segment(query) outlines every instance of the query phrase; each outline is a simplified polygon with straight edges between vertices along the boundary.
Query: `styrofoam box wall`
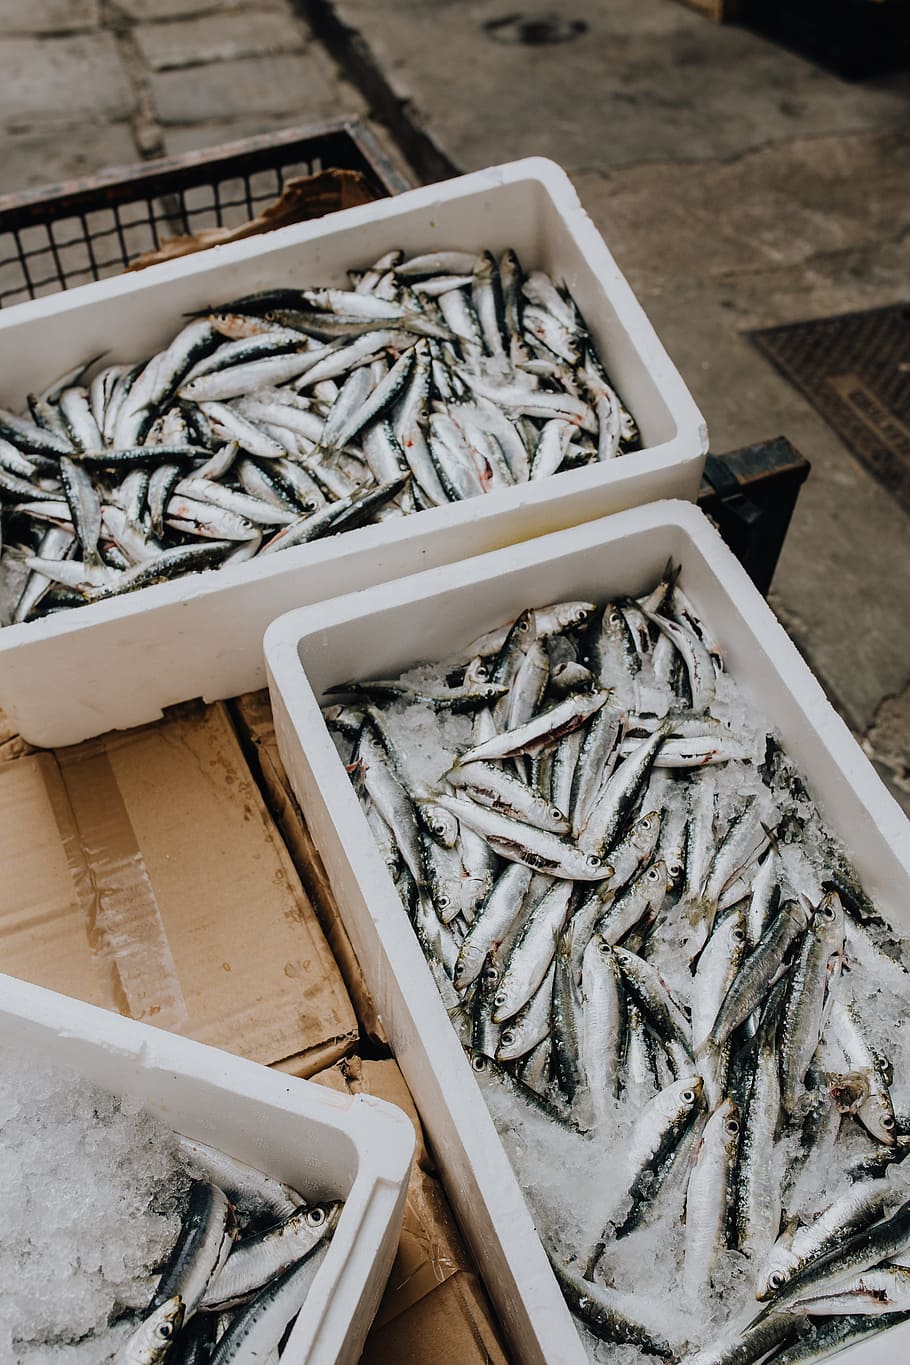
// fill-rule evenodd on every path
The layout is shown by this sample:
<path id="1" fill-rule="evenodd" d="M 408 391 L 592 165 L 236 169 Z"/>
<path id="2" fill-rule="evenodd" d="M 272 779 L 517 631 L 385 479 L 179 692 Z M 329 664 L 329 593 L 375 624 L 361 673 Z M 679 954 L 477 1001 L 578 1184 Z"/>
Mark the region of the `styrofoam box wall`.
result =
<path id="1" fill-rule="evenodd" d="M 82 288 L 6 310 L 0 316 L 0 405 L 21 409 L 27 395 L 93 353 L 105 352 L 108 361 L 134 361 L 165 345 L 188 312 L 273 285 L 347 285 L 347 269 L 367 265 L 389 249 L 516 247 L 525 268 L 544 267 L 572 290 L 619 391 L 639 422 L 645 448 L 638 453 L 369 527 L 213 572 L 194 576 L 0 630 L 0 703 L 17 729 L 33 744 L 60 745 L 155 719 L 166 705 L 198 696 L 213 701 L 264 685 L 261 637 L 268 622 L 289 609 L 541 534 L 660 497 L 696 498 L 707 445 L 707 430 L 694 402 L 564 173 L 550 161 L 529 159 L 467 176 Z"/>
<path id="2" fill-rule="evenodd" d="M 300 610 L 274 623 L 266 635 L 266 656 L 279 750 L 331 880 L 345 923 L 438 1157 L 454 1204 L 518 1356 L 525 1362 L 581 1362 L 586 1358 L 500 1141 L 335 746 L 320 716 L 318 700 L 325 689 L 341 680 L 396 676 L 403 669 L 445 658 L 480 633 L 513 618 L 526 606 L 562 600 L 603 600 L 621 594 L 641 594 L 658 580 L 669 556 L 682 566 L 681 583 L 724 650 L 729 671 L 778 731 L 788 751 L 800 765 L 828 821 L 842 838 L 870 894 L 896 923 L 910 925 L 910 825 L 829 703 L 810 671 L 744 571 L 700 512 L 686 503 L 662 502 L 337 601 Z M 910 1341 L 910 1325 L 852 1350 L 849 1358 L 873 1365 L 890 1365 Z"/>
<path id="3" fill-rule="evenodd" d="M 351 1097 L 7 976 L 0 976 L 0 1041 L 21 1046 L 24 1065 L 30 1052 L 78 1072 L 91 1082 L 136 1100 L 177 1132 L 208 1143 L 290 1185 L 306 1197 L 327 1196 L 346 1200 L 332 1240 L 281 1358 L 293 1365 L 355 1365 L 381 1298 L 397 1247 L 415 1139 L 412 1122 L 397 1107 L 369 1096 Z"/>

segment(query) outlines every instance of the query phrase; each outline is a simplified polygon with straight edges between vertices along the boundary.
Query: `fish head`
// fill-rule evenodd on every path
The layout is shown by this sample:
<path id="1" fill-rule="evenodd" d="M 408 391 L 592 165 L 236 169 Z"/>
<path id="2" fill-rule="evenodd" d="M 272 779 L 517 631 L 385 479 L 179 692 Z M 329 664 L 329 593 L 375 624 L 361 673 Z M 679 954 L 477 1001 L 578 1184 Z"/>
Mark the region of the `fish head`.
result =
<path id="1" fill-rule="evenodd" d="M 601 624 L 601 634 L 615 644 L 621 644 L 625 645 L 628 641 L 628 626 L 624 615 L 617 602 L 607 602 L 603 609 Z"/>
<path id="2" fill-rule="evenodd" d="M 861 1101 L 856 1111 L 856 1116 L 869 1133 L 881 1142 L 890 1147 L 895 1145 L 897 1125 L 890 1096 L 884 1091 L 876 1090 Z"/>
<path id="3" fill-rule="evenodd" d="M 739 1145 L 741 1125 L 739 1106 L 729 1097 L 724 1099 L 715 1114 L 720 1122 L 722 1133 L 722 1143 L 731 1161 L 735 1159 L 735 1155 Z"/>
<path id="4" fill-rule="evenodd" d="M 148 1365 L 157 1365 L 165 1360 L 174 1339 L 180 1330 L 184 1319 L 185 1309 L 183 1298 L 179 1295 L 175 1295 L 163 1303 L 146 1318 L 140 1329 L 142 1346 L 145 1354 L 141 1357 Z"/>
<path id="5" fill-rule="evenodd" d="M 651 853 L 655 846 L 659 837 L 663 813 L 659 810 L 652 810 L 639 818 L 635 823 L 630 836 L 630 840 L 639 852 L 646 856 Z"/>
<path id="6" fill-rule="evenodd" d="M 797 1263 L 791 1250 L 792 1235 L 785 1234 L 775 1243 L 761 1272 L 755 1294 L 756 1299 L 762 1302 L 766 1302 L 782 1291 L 791 1278 Z"/>
<path id="7" fill-rule="evenodd" d="M 542 794 L 533 804 L 535 809 L 539 812 L 539 818 L 547 820 L 545 827 L 558 834 L 569 834 L 571 830 L 571 824 L 567 817 L 559 807 L 549 802 Z"/>
<path id="8" fill-rule="evenodd" d="M 481 950 L 467 940 L 462 946 L 454 968 L 453 983 L 458 990 L 464 989 L 476 976 L 483 959 Z"/>
<path id="9" fill-rule="evenodd" d="M 426 827 L 433 838 L 444 847 L 449 849 L 454 848 L 458 838 L 459 827 L 457 817 L 451 812 L 433 802 L 422 803 Z"/>
<path id="10" fill-rule="evenodd" d="M 485 991 L 489 992 L 495 990 L 501 982 L 503 973 L 502 965 L 494 950 L 490 950 L 487 954 L 480 973 L 480 980 Z"/>
<path id="11" fill-rule="evenodd" d="M 842 946 L 845 932 L 844 910 L 840 897 L 836 891 L 828 891 L 815 909 L 813 921 L 813 931 L 817 937 L 830 944 L 832 948 Z"/>
<path id="12" fill-rule="evenodd" d="M 595 604 L 587 602 L 568 602 L 561 605 L 557 613 L 557 618 L 563 631 L 582 626 L 590 617 L 596 609 Z"/>
<path id="13" fill-rule="evenodd" d="M 508 634 L 521 642 L 521 648 L 526 648 L 537 639 L 537 623 L 534 608 L 527 608 L 519 614 Z"/>
<path id="14" fill-rule="evenodd" d="M 336 1200 L 334 1201 L 325 1201 L 308 1206 L 303 1216 L 303 1221 L 307 1227 L 314 1231 L 318 1231 L 324 1236 L 333 1231 L 339 1219 L 343 1206 L 343 1201 Z"/>
<path id="15" fill-rule="evenodd" d="M 524 1031 L 520 1022 L 512 1021 L 500 1032 L 499 1044 L 496 1050 L 496 1061 L 510 1061 L 523 1055 Z"/>
<path id="16" fill-rule="evenodd" d="M 699 1074 L 694 1074 L 676 1081 L 663 1092 L 666 1102 L 666 1109 L 670 1115 L 682 1119 L 694 1110 L 700 1104 L 704 1088 L 703 1078 Z"/>
<path id="17" fill-rule="evenodd" d="M 658 859 L 647 868 L 643 875 L 646 881 L 657 895 L 661 896 L 666 892 L 668 884 L 668 870 L 664 859 Z"/>
<path id="18" fill-rule="evenodd" d="M 731 946 L 731 952 L 743 951 L 747 938 L 746 913 L 741 909 L 734 909 L 723 922 L 723 930 Z"/>
<path id="19" fill-rule="evenodd" d="M 478 655 L 472 658 L 465 667 L 463 681 L 464 685 L 473 684 L 480 684 L 490 681 L 491 673 L 489 665 L 482 656 Z"/>

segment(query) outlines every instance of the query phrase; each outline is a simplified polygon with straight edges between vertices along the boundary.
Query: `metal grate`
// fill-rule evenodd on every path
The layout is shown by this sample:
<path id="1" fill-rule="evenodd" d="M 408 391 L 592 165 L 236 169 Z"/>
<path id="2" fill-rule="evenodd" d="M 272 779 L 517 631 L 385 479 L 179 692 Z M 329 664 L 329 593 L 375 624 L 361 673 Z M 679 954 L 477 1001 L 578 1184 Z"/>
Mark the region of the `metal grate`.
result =
<path id="1" fill-rule="evenodd" d="M 158 248 L 164 239 L 213 227 L 236 227 L 250 220 L 279 196 L 288 180 L 332 168 L 358 171 L 377 199 L 411 188 L 364 122 L 348 119 L 322 122 L 108 172 L 54 186 L 0 198 L 0 308 L 120 273 L 140 254 Z"/>

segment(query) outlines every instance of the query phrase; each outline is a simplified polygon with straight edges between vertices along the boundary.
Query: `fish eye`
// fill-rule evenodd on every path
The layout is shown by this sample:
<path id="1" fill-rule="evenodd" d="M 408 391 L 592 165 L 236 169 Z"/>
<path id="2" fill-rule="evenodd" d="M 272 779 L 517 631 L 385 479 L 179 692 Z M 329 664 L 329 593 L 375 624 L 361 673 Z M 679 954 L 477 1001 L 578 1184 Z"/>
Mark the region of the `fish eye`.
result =
<path id="1" fill-rule="evenodd" d="M 484 689 L 484 696 L 488 699 L 494 699 L 497 695 L 497 688 L 492 684 Z"/>
<path id="2" fill-rule="evenodd" d="M 498 992 L 494 999 L 494 1004 L 498 1007 L 504 1006 L 507 1002 L 507 995 L 503 992 Z"/>
<path id="3" fill-rule="evenodd" d="M 501 1043 L 510 1047 L 515 1040 L 515 1034 L 511 1030 L 504 1032 L 501 1036 Z"/>
<path id="4" fill-rule="evenodd" d="M 785 1284 L 785 1275 L 781 1272 L 774 1271 L 768 1277 L 767 1284 L 769 1289 L 776 1291 L 780 1289 Z"/>
<path id="5" fill-rule="evenodd" d="M 646 874 L 650 880 L 655 881 L 660 880 L 660 871 L 655 867 L 651 867 Z"/>
<path id="6" fill-rule="evenodd" d="M 488 668 L 484 664 L 480 663 L 474 667 L 474 675 L 477 680 L 482 681 L 487 680 L 489 676 Z"/>
<path id="7" fill-rule="evenodd" d="M 519 629 L 524 632 L 527 632 L 530 628 L 530 619 L 526 618 L 518 622 Z"/>
<path id="8" fill-rule="evenodd" d="M 735 1118 L 731 1118 L 726 1121 L 725 1127 L 726 1131 L 729 1135 L 734 1136 L 739 1133 L 740 1127 L 739 1121 Z"/>
<path id="9" fill-rule="evenodd" d="M 486 982 L 496 982 L 499 978 L 499 971 L 495 965 L 491 964 L 484 971 L 483 975 Z"/>
<path id="10" fill-rule="evenodd" d="M 829 905 L 823 905 L 821 908 L 821 912 L 825 919 L 830 921 L 836 919 L 836 913 L 833 907 Z"/>
<path id="11" fill-rule="evenodd" d="M 556 820 L 561 820 L 564 818 L 561 810 L 554 806 L 550 808 L 550 817 Z"/>
<path id="12" fill-rule="evenodd" d="M 437 906 L 442 909 L 446 909 L 451 903 L 450 897 L 445 894 L 437 896 Z"/>
<path id="13" fill-rule="evenodd" d="M 591 853 L 585 856 L 585 865 L 592 869 L 600 869 L 602 865 L 602 861 L 600 857 L 593 853 Z"/>
<path id="14" fill-rule="evenodd" d="M 733 930 L 732 935 L 733 940 L 738 943 L 744 942 L 746 936 L 744 932 L 741 928 L 738 927 Z"/>
<path id="15" fill-rule="evenodd" d="M 618 624 L 622 622 L 622 616 L 620 612 L 615 609 L 610 615 L 608 619 L 610 624 Z"/>
<path id="16" fill-rule="evenodd" d="M 318 1227 L 324 1224 L 327 1216 L 325 1209 L 321 1206 L 317 1205 L 307 1211 L 305 1217 L 305 1221 L 312 1227 Z"/>
<path id="17" fill-rule="evenodd" d="M 890 1115 L 884 1115 L 881 1119 L 881 1126 L 887 1131 L 891 1131 L 897 1125 L 894 1117 Z"/>
<path id="18" fill-rule="evenodd" d="M 695 1102 L 696 1096 L 694 1091 L 690 1089 L 686 1089 L 682 1093 L 680 1098 L 684 1104 L 691 1104 Z"/>
<path id="19" fill-rule="evenodd" d="M 683 869 L 682 863 L 674 860 L 667 864 L 669 875 L 674 879 L 682 875 Z"/>
<path id="20" fill-rule="evenodd" d="M 640 822 L 640 828 L 648 830 L 652 827 L 652 822 L 650 817 L 645 816 Z"/>
<path id="21" fill-rule="evenodd" d="M 477 1053 L 472 1059 L 471 1064 L 475 1072 L 484 1072 L 487 1068 L 487 1058 Z"/>
<path id="22" fill-rule="evenodd" d="M 166 1340 L 174 1334 L 174 1328 L 172 1322 L 164 1322 L 159 1326 L 158 1335 Z"/>

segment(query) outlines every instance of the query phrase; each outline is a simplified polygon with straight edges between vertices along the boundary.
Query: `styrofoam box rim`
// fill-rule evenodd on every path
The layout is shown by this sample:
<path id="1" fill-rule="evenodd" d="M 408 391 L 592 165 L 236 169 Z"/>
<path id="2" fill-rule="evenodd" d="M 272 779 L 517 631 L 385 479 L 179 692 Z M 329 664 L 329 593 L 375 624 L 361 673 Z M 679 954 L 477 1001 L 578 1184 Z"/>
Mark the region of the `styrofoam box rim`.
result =
<path id="1" fill-rule="evenodd" d="M 649 581 L 619 582 L 640 548 L 652 583 L 670 554 L 681 565 L 685 588 L 730 656 L 731 672 L 748 693 L 758 688 L 762 706 L 809 781 L 830 823 L 841 835 L 869 891 L 894 919 L 910 893 L 910 825 L 748 576 L 703 515 L 688 503 L 667 500 L 357 594 L 301 609 L 275 621 L 266 633 L 265 650 L 279 750 L 332 881 L 342 913 L 441 1165 L 449 1191 L 500 1314 L 523 1361 L 581 1363 L 586 1357 L 531 1221 L 528 1209 L 401 904 L 325 725 L 314 692 L 338 679 L 329 672 L 336 665 L 349 677 L 389 676 L 397 657 L 402 668 L 443 656 L 426 637 L 449 628 L 428 624 L 428 613 L 459 615 L 450 633 L 449 650 L 505 619 L 503 603 L 511 592 L 515 612 L 529 604 L 519 585 L 536 572 L 550 585 L 545 597 L 534 589 L 530 601 L 579 596 L 578 575 L 592 577 L 588 563 L 606 563 L 600 599 L 615 592 L 644 591 Z M 888 1365 L 899 1339 L 892 1335 L 855 1346 L 848 1358 L 871 1365 Z M 421 636 L 396 639 L 395 613 L 419 616 Z M 356 674 L 350 672 L 353 639 L 359 652 Z M 900 1343 L 910 1341 L 910 1325 L 901 1330 Z"/>
<path id="2" fill-rule="evenodd" d="M 69 1066 L 116 1093 L 130 1094 L 178 1132 L 207 1142 L 299 1188 L 322 1180 L 348 1187 L 341 1219 L 281 1358 L 297 1365 L 355 1365 L 381 1298 L 397 1247 L 415 1142 L 414 1126 L 398 1107 L 368 1095 L 350 1096 L 11 977 L 0 975 L 0 1043 L 14 1039 L 26 1049 L 36 1048 L 52 1063 Z"/>
<path id="3" fill-rule="evenodd" d="M 129 304 L 138 311 L 136 353 L 148 350 L 142 331 L 160 325 L 161 291 L 185 284 L 187 308 L 234 292 L 231 272 L 279 270 L 289 251 L 319 254 L 321 244 L 351 238 L 351 258 L 372 259 L 371 242 L 392 226 L 421 221 L 444 236 L 446 214 L 491 204 L 525 185 L 566 235 L 565 248 L 598 296 L 588 322 L 608 332 L 637 373 L 647 374 L 661 413 L 661 439 L 641 452 L 368 527 L 200 575 L 193 575 L 0 630 L 0 700 L 25 738 L 45 746 L 72 743 L 98 733 L 156 719 L 163 707 L 196 695 L 212 700 L 263 685 L 258 634 L 274 616 L 306 592 L 316 601 L 327 595 L 338 573 L 344 576 L 336 591 L 356 590 L 381 574 L 387 578 L 554 529 L 591 515 L 600 515 L 659 496 L 696 496 L 707 445 L 706 426 L 689 392 L 563 170 L 544 158 L 527 158 L 175 260 L 12 307 L 0 313 L 0 350 L 9 360 L 0 381 L 0 401 L 21 401 L 22 382 L 11 375 L 27 365 L 34 383 L 34 365 L 18 355 L 73 342 L 65 363 L 75 363 L 89 343 L 76 341 L 85 325 L 104 338 L 103 318 Z M 234 641 L 217 664 L 204 662 L 201 633 L 228 596 L 244 600 Z M 184 642 L 174 643 L 162 666 L 129 677 L 129 653 L 177 636 L 190 623 L 201 648 L 192 659 Z M 90 638 L 105 657 L 117 657 L 117 668 L 99 669 L 90 698 L 78 697 L 78 680 L 91 665 L 79 642 Z M 74 689 L 49 697 L 46 682 L 50 642 L 73 652 L 52 656 L 77 680 Z M 270 611 L 269 600 L 278 594 L 278 612 Z"/>

